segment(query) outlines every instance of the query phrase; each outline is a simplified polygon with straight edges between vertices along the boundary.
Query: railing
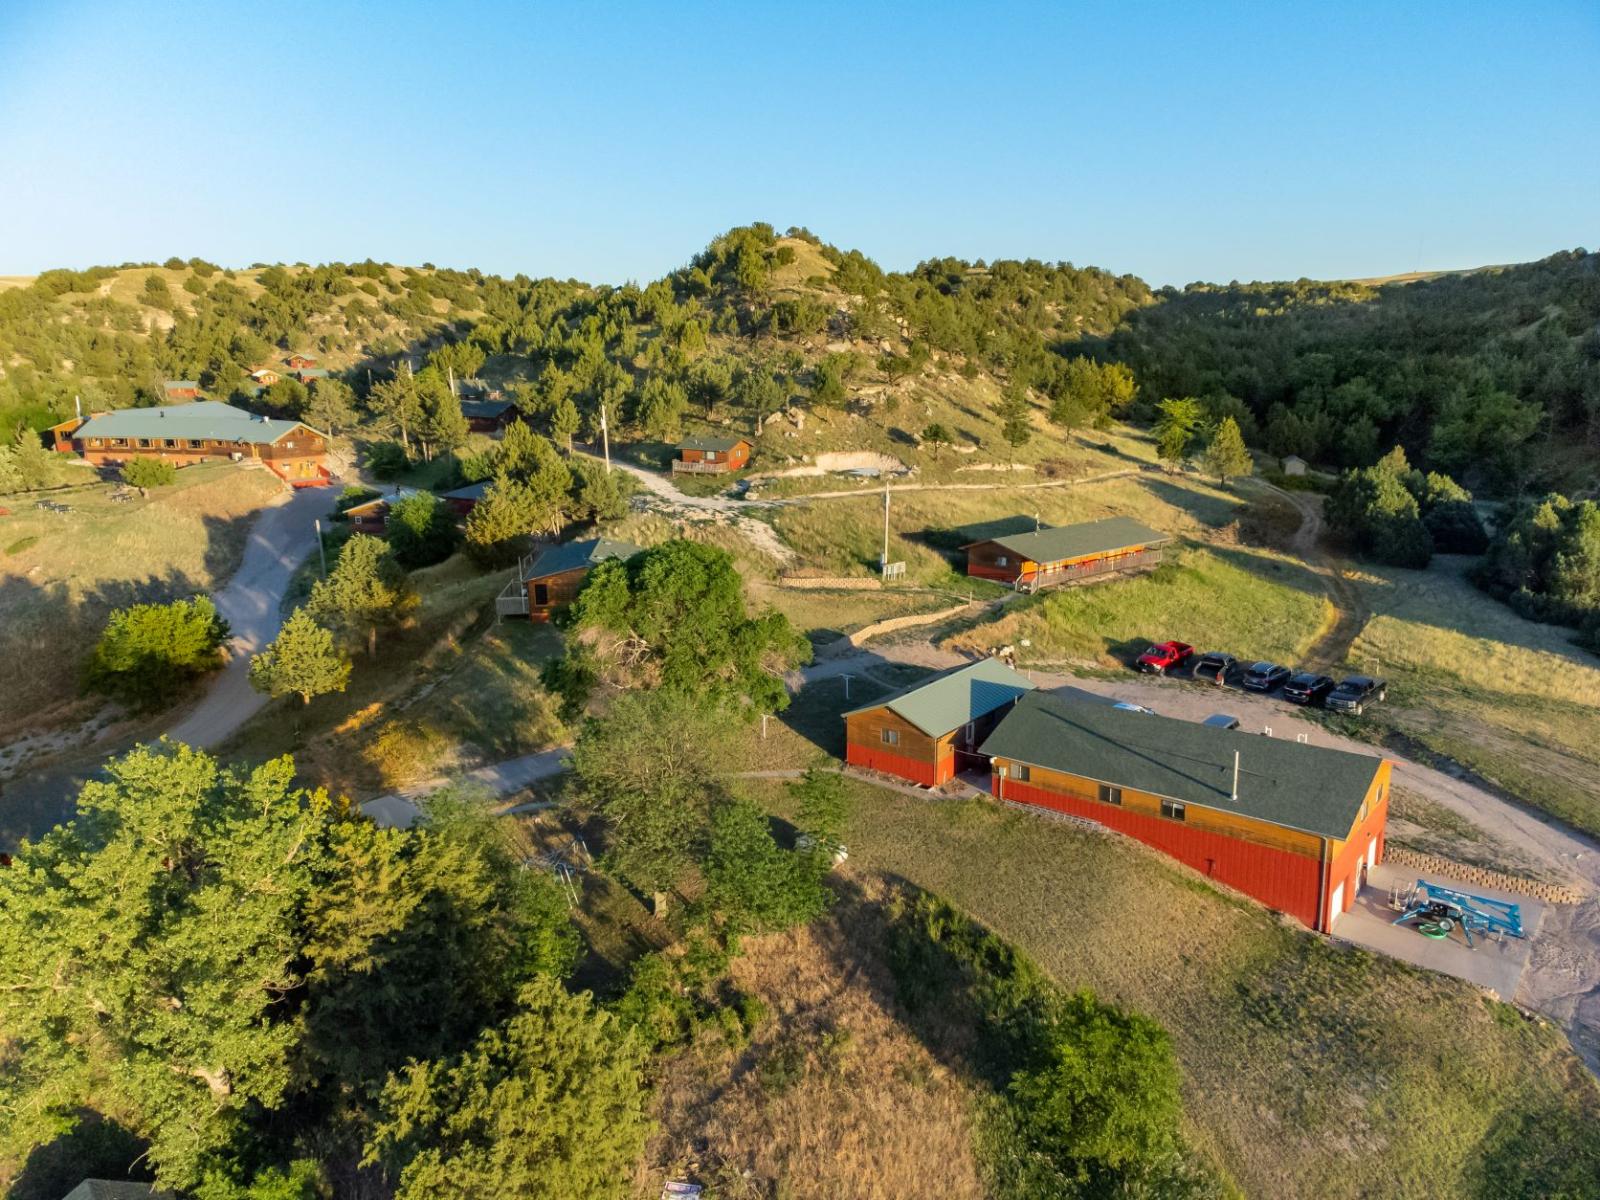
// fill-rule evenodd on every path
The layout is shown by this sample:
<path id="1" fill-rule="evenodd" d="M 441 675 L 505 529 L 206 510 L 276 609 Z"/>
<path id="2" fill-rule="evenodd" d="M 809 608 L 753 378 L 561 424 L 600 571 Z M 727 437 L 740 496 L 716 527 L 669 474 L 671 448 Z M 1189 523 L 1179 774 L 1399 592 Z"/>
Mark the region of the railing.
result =
<path id="1" fill-rule="evenodd" d="M 1018 591 L 1032 592 L 1044 587 L 1070 584 L 1082 579 L 1157 566 L 1163 561 L 1163 549 L 1158 548 L 1107 559 L 1096 560 L 1080 566 L 1043 567 L 1016 580 L 1015 586 Z"/>
<path id="2" fill-rule="evenodd" d="M 687 461 L 679 459 L 674 459 L 672 464 L 674 473 L 726 473 L 732 469 L 732 463 L 724 461 L 709 462 L 703 461 Z"/>
<path id="3" fill-rule="evenodd" d="M 525 580 L 533 560 L 531 555 L 520 557 L 516 573 L 496 597 L 495 605 L 498 616 L 529 616 L 530 608 Z"/>

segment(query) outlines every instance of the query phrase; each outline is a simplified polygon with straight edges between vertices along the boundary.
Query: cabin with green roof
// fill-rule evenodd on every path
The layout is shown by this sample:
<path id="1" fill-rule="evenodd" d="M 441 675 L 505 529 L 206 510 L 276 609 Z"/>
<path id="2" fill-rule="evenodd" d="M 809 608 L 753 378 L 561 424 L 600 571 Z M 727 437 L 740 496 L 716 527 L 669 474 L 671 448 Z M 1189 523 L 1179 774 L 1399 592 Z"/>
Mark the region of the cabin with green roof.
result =
<path id="1" fill-rule="evenodd" d="M 1153 569 L 1163 561 L 1164 547 L 1172 541 L 1171 536 L 1152 529 L 1128 517 L 1117 517 L 1060 527 L 1037 526 L 1031 531 L 983 536 L 965 544 L 968 576 L 1008 583 L 1019 590 L 1032 591 L 1042 587 L 1070 584 L 1101 576 Z"/>
<path id="2" fill-rule="evenodd" d="M 208 461 L 250 462 L 265 466 L 295 487 L 323 486 L 332 480 L 322 461 L 327 449 L 327 436 L 300 421 L 273 419 L 212 400 L 189 403 L 120 409 L 62 423 L 52 428 L 57 451 L 74 452 L 93 464 L 119 466 L 137 458 L 157 458 L 180 467 Z"/>
<path id="3" fill-rule="evenodd" d="M 747 466 L 752 450 L 751 443 L 742 437 L 701 436 L 686 439 L 678 444 L 672 466 L 675 473 L 725 473 L 740 470 Z"/>
<path id="4" fill-rule="evenodd" d="M 517 577 L 508 584 L 497 599 L 497 612 L 502 616 L 525 616 L 534 621 L 548 621 L 558 607 L 573 602 L 588 573 L 596 564 L 611 559 L 625 560 L 640 552 L 641 548 L 631 543 L 602 538 L 595 538 L 550 546 L 520 563 Z"/>
<path id="5" fill-rule="evenodd" d="M 1392 765 L 1385 758 L 1192 722 L 1038 690 L 1021 698 L 980 747 L 990 763 L 992 792 L 998 798 L 1097 823 L 1137 839 L 1214 880 L 1323 932 L 1352 907 L 1368 873 L 1383 857 Z"/>
<path id="6" fill-rule="evenodd" d="M 978 748 L 1017 699 L 1034 688 L 1031 681 L 996 658 L 987 658 L 953 669 L 844 714 L 847 763 L 891 774 L 925 786 L 937 787 L 964 770 L 988 767 Z"/>

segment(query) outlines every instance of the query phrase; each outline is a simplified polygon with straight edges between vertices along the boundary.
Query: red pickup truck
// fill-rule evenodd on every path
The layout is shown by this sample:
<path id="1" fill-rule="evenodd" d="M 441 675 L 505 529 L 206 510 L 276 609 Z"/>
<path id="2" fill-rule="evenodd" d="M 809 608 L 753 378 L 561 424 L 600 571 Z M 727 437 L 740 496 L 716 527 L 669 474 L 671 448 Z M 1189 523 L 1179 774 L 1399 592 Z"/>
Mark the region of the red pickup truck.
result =
<path id="1" fill-rule="evenodd" d="M 1167 641 L 1150 647 L 1136 659 L 1136 667 L 1141 671 L 1162 674 L 1187 662 L 1194 655 L 1194 646 L 1177 641 Z"/>

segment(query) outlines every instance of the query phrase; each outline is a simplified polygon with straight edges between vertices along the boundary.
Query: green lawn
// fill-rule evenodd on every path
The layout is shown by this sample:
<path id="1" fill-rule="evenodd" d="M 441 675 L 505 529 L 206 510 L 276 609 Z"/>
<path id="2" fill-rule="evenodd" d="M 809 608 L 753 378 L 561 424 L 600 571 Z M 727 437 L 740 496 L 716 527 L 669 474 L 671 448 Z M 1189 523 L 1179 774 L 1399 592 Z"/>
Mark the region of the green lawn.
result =
<path id="1" fill-rule="evenodd" d="M 950 643 L 960 648 L 979 649 L 1008 644 L 1018 647 L 1019 660 L 1038 665 L 1068 663 L 1097 667 L 1124 666 L 1150 642 L 1174 638 L 1193 643 L 1202 650 L 1223 650 L 1242 658 L 1294 662 L 1329 624 L 1334 613 L 1316 577 L 1296 560 L 1272 551 L 1236 546 L 1185 546 L 1169 552 L 1169 562 L 1150 574 L 1043 592 L 1008 606 L 1003 616 L 950 638 Z"/>
<path id="2" fill-rule="evenodd" d="M 1253 1196 L 1528 1197 L 1553 1194 L 1553 1185 L 1529 1177 L 1572 1160 L 1576 1147 L 1600 1137 L 1600 1090 L 1554 1027 L 1524 1018 L 1465 984 L 1358 950 L 1336 947 L 1212 887 L 1130 842 L 983 801 L 939 801 L 915 798 L 851 781 L 854 808 L 847 832 L 851 873 L 899 878 L 948 898 L 1030 955 L 1066 988 L 1082 987 L 1158 1018 L 1172 1034 L 1182 1064 L 1189 1138 Z M 746 785 L 784 815 L 790 802 L 781 785 L 749 780 Z M 1600 1181 L 1580 1179 L 1566 1195 L 1595 1196 Z"/>

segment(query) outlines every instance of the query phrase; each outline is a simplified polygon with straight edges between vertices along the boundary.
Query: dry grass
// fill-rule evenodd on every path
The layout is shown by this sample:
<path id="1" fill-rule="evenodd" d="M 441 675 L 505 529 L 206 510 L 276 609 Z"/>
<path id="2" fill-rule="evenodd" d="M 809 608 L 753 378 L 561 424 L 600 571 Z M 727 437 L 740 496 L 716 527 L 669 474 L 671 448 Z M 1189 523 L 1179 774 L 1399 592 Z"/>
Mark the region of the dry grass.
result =
<path id="1" fill-rule="evenodd" d="M 292 700 L 275 702 L 254 718 L 223 748 L 227 755 L 254 761 L 292 750 L 302 780 L 338 793 L 365 797 L 454 770 L 544 749 L 563 740 L 567 732 L 538 676 L 543 662 L 560 651 L 560 636 L 548 626 L 519 622 L 494 623 L 493 598 L 505 581 L 505 572 L 483 575 L 459 555 L 438 566 L 412 573 L 422 602 L 408 626 L 382 639 L 376 659 L 358 653 L 347 692 L 319 697 L 306 707 Z"/>
<path id="2" fill-rule="evenodd" d="M 167 600 L 214 589 L 234 571 L 242 556 L 249 525 L 259 507 L 282 489 L 271 474 L 218 463 L 181 469 L 177 484 L 123 504 L 112 504 L 109 485 L 94 483 L 53 495 L 72 510 L 63 516 L 41 511 L 24 498 L 8 500 L 13 514 L 0 520 L 5 545 L 26 547 L 0 557 L 0 668 L 8 684 L 0 690 L 0 736 L 80 717 L 75 702 L 79 666 L 112 609 L 134 602 Z M 82 471 L 81 479 L 94 480 L 92 472 Z"/>
<path id="3" fill-rule="evenodd" d="M 664 1180 L 690 1176 L 714 1185 L 718 1196 L 731 1200 L 916 1200 L 930 1196 L 977 1199 L 984 1195 L 972 1146 L 969 1095 L 964 1084 L 935 1059 L 903 1022 L 883 956 L 881 920 L 870 899 L 842 904 L 833 916 L 795 931 L 748 940 L 732 968 L 732 983 L 740 992 L 760 998 L 771 1014 L 747 1046 L 731 1047 L 714 1031 L 666 1063 L 657 1093 L 659 1127 L 636 1178 L 634 1194 L 640 1200 L 656 1200 Z M 772 1063 L 788 1063 L 789 1072 L 779 1075 Z"/>
<path id="4" fill-rule="evenodd" d="M 945 896 L 1028 954 L 1065 988 L 1089 987 L 1105 999 L 1154 1015 L 1172 1034 L 1183 1074 L 1187 1140 L 1228 1171 L 1246 1194 L 1278 1197 L 1477 1196 L 1486 1167 L 1518 1149 L 1494 1144 L 1495 1135 L 1529 1120 L 1600 1132 L 1600 1091 L 1555 1028 L 1519 1017 L 1466 984 L 1354 949 L 1336 947 L 1208 884 L 1134 843 L 980 800 L 936 802 L 850 782 L 855 807 L 846 834 L 853 870 L 902 879 Z M 781 787 L 751 782 L 780 813 L 789 802 Z"/>
<path id="5" fill-rule="evenodd" d="M 1354 642 L 1349 658 L 1353 666 L 1384 675 L 1391 681 L 1391 705 L 1377 710 L 1379 720 L 1484 774 L 1519 796 L 1592 833 L 1600 833 L 1600 796 L 1594 782 L 1600 767 L 1600 660 L 1572 645 L 1569 630 L 1527 621 L 1465 580 L 1461 561 L 1446 559 L 1427 572 L 1369 569 L 1358 581 L 1373 615 Z"/>

